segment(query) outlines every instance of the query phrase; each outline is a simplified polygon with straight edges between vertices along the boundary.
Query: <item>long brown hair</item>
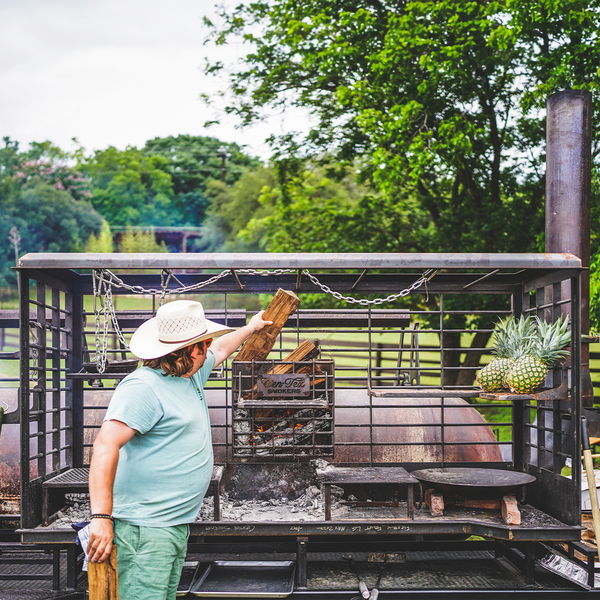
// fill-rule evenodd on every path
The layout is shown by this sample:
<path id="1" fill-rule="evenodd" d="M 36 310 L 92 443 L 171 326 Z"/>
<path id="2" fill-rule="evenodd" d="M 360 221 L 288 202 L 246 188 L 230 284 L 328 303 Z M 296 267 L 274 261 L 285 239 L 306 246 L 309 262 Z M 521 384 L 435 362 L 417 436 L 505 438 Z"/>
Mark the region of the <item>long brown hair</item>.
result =
<path id="1" fill-rule="evenodd" d="M 191 355 L 194 348 L 198 347 L 201 353 L 205 353 L 212 340 L 205 340 L 193 344 L 180 349 L 158 358 L 154 359 L 144 360 L 142 365 L 154 369 L 162 369 L 164 375 L 171 375 L 177 377 L 184 376 L 192 370 L 194 364 Z"/>

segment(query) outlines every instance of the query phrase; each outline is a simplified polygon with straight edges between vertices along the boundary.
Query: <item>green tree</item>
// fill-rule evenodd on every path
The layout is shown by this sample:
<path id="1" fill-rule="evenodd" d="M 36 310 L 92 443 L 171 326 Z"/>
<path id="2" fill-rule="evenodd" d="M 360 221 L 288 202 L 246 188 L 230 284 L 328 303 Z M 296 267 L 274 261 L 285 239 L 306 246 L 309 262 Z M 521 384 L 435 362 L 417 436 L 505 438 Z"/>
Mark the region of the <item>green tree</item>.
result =
<path id="1" fill-rule="evenodd" d="M 90 253 L 110 253 L 114 251 L 113 236 L 109 225 L 107 221 L 103 220 L 101 229 L 98 235 L 91 234 L 87 241 L 84 251 Z"/>
<path id="2" fill-rule="evenodd" d="M 122 151 L 112 147 L 96 152 L 88 158 L 83 152 L 79 154 L 79 167 L 91 179 L 94 205 L 113 227 L 138 226 L 200 226 L 203 222 L 211 202 L 205 191 L 209 181 L 221 180 L 222 157 L 218 154 L 221 148 L 226 154 L 226 185 L 233 185 L 245 170 L 258 166 L 259 162 L 243 153 L 238 145 L 224 143 L 215 138 L 181 135 L 176 137 L 158 138 L 148 141 L 143 148 L 129 147 Z"/>
<path id="3" fill-rule="evenodd" d="M 331 168 L 310 162 L 292 178 L 288 177 L 285 192 L 274 179 L 273 172 L 270 184 L 262 186 L 255 202 L 263 209 L 263 214 L 249 202 L 251 214 L 239 213 L 246 225 L 238 228 L 237 238 L 243 240 L 254 240 L 260 248 L 275 252 L 296 252 L 299 248 L 313 252 L 354 252 L 358 249 L 363 252 L 408 252 L 414 250 L 417 244 L 414 225 L 394 206 L 390 206 L 384 195 L 378 194 L 367 186 L 357 183 L 351 168 L 333 173 Z M 231 208 L 235 214 L 235 205 L 223 206 L 217 204 L 216 211 L 220 216 L 226 215 Z"/>
<path id="4" fill-rule="evenodd" d="M 22 248 L 24 252 L 60 252 L 81 251 L 84 243 L 92 232 L 99 232 L 103 220 L 88 202 L 76 201 L 66 192 L 40 182 L 33 188 L 25 188 L 16 200 L 7 206 L 9 216 L 19 229 L 22 240 Z"/>
<path id="5" fill-rule="evenodd" d="M 600 181 L 597 169 L 592 178 L 591 197 L 591 217 L 590 264 L 590 331 L 596 335 L 600 334 L 600 238 L 598 225 L 600 222 Z"/>
<path id="6" fill-rule="evenodd" d="M 20 253 L 37 252 L 75 252 L 82 251 L 84 245 L 91 234 L 99 232 L 102 225 L 102 217 L 96 212 L 88 201 L 77 201 L 67 192 L 46 183 L 41 182 L 33 187 L 26 187 L 0 204 L 1 217 L 0 224 L 0 239 L 7 240 L 11 227 L 17 227 L 20 237 Z M 1 278 L 3 285 L 15 285 L 16 279 L 10 268 L 14 263 L 14 250 L 6 241 L 3 245 Z"/>
<path id="7" fill-rule="evenodd" d="M 246 170 L 235 183 L 229 187 L 221 181 L 211 180 L 207 182 L 206 195 L 212 199 L 202 237 L 197 243 L 200 248 L 225 251 L 252 252 L 261 250 L 263 233 L 262 222 L 273 210 L 273 199 L 270 192 L 277 184 L 273 167 L 260 167 L 253 170 Z M 241 235 L 251 222 L 256 224 L 251 233 Z"/>
<path id="8" fill-rule="evenodd" d="M 151 229 L 147 231 L 136 231 L 128 230 L 122 237 L 120 244 L 120 251 L 124 253 L 167 253 L 168 250 L 164 242 L 158 243 L 155 237 L 154 231 Z"/>
<path id="9" fill-rule="evenodd" d="M 226 154 L 226 173 L 225 182 L 228 186 L 233 184 L 249 169 L 253 169 L 260 166 L 260 161 L 244 153 L 239 145 L 234 143 L 225 143 L 213 137 L 184 135 L 155 138 L 146 142 L 141 152 L 147 155 L 157 155 L 168 159 L 175 194 L 187 194 L 199 190 L 203 191 L 208 180 L 222 180 L 222 149 Z"/>
<path id="10" fill-rule="evenodd" d="M 18 143 L 4 137 L 4 147 L 0 149 L 0 239 L 4 241 L 0 258 L 0 285 L 15 285 L 16 279 L 10 268 L 14 265 L 14 249 L 8 238 L 10 230 L 15 227 L 20 238 L 19 245 L 20 255 L 29 252 L 60 252 L 81 251 L 87 239 L 101 230 L 102 218 L 93 208 L 89 200 L 90 192 L 87 182 L 76 169 L 71 167 L 72 157 L 49 142 L 31 144 L 28 150 L 20 151 Z"/>
<path id="11" fill-rule="evenodd" d="M 167 158 L 169 162 L 169 170 L 173 183 L 174 195 L 173 206 L 181 216 L 181 224 L 197 226 L 202 225 L 212 201 L 207 193 L 207 187 L 211 181 L 223 181 L 223 158 L 225 158 L 225 186 L 234 185 L 246 171 L 259 167 L 260 162 L 244 153 L 238 144 L 227 144 L 213 137 L 182 135 L 176 137 L 156 138 L 148 141 L 142 151 L 149 156 L 157 155 Z"/>
<path id="12" fill-rule="evenodd" d="M 439 252 L 521 252 L 538 250 L 539 233 L 543 230 L 544 162 L 544 100 L 550 93 L 566 88 L 598 89 L 600 2 L 577 0 L 489 1 L 437 0 L 391 3 L 383 1 L 259 0 L 222 11 L 220 22 L 213 25 L 213 39 L 218 45 L 241 39 L 251 46 L 245 58 L 228 71 L 229 86 L 222 94 L 233 98 L 223 112 L 237 115 L 245 125 L 292 106 L 310 110 L 315 125 L 306 135 L 289 135 L 272 140 L 280 158 L 280 196 L 271 219 L 282 227 L 267 239 L 267 250 L 288 246 L 288 236 L 308 225 L 312 204 L 322 208 L 311 235 L 295 235 L 296 251 L 315 249 L 315 229 L 324 249 L 338 250 L 351 244 L 356 252 L 372 249 L 371 239 L 377 239 L 380 247 Z M 295 166 L 299 148 L 308 155 L 320 152 L 341 161 L 364 163 L 360 177 L 371 182 L 380 195 L 354 204 L 321 201 L 292 191 L 300 184 Z M 381 221 L 380 236 L 364 235 L 356 220 L 371 228 Z M 222 74 L 227 66 L 217 61 L 206 66 L 209 73 Z M 489 310 L 500 309 L 495 299 L 482 299 Z M 447 353 L 450 367 L 459 359 Z M 455 328 L 468 326 L 457 321 Z"/>
<path id="13" fill-rule="evenodd" d="M 281 156 L 292 155 L 300 145 L 305 153 L 325 150 L 340 160 L 364 160 L 361 176 L 374 184 L 385 195 L 391 210 L 406 214 L 411 222 L 421 223 L 425 213 L 429 221 L 418 237 L 421 251 L 524 251 L 536 249 L 536 236 L 543 227 L 543 161 L 544 121 L 538 108 L 549 93 L 567 86 L 598 90 L 600 3 L 571 0 L 558 3 L 541 0 L 525 3 L 510 0 L 479 2 L 452 0 L 392 3 L 360 1 L 258 1 L 223 12 L 221 24 L 213 25 L 213 39 L 220 45 L 239 37 L 252 45 L 244 61 L 230 72 L 228 94 L 234 95 L 224 112 L 236 114 L 245 125 L 291 105 L 310 109 L 316 126 L 303 138 L 297 136 L 274 140 Z M 218 62 L 207 65 L 207 72 L 220 73 L 226 66 Z"/>
<path id="14" fill-rule="evenodd" d="M 93 205 L 109 223 L 111 227 L 166 225 L 178 224 L 178 215 L 173 212 L 170 205 L 174 196 L 168 160 L 160 156 L 148 156 L 133 146 L 121 151 L 112 146 L 104 150 L 97 150 L 91 157 L 80 156 L 79 169 L 92 180 Z"/>

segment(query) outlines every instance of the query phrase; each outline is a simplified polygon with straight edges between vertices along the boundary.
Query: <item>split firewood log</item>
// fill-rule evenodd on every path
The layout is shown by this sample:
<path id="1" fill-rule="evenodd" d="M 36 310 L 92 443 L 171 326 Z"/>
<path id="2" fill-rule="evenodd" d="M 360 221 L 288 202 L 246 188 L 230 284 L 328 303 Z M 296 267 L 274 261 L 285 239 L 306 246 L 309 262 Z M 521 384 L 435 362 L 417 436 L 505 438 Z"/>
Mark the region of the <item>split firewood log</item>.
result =
<path id="1" fill-rule="evenodd" d="M 266 321 L 273 321 L 272 325 L 267 326 L 251 335 L 246 341 L 241 349 L 233 360 L 238 361 L 265 360 L 273 347 L 285 323 L 291 314 L 295 312 L 299 304 L 299 298 L 292 292 L 279 289 L 265 311 L 263 317 Z"/>
<path id="2" fill-rule="evenodd" d="M 318 347 L 308 340 L 304 340 L 300 345 L 284 358 L 282 362 L 275 364 L 273 368 L 269 369 L 265 374 L 285 374 L 294 371 L 295 374 L 307 374 L 311 375 L 314 373 L 315 377 L 311 381 L 311 388 L 325 381 L 325 375 L 318 365 L 308 364 L 297 364 L 311 361 L 319 355 L 320 351 Z M 243 399 L 251 399 L 256 393 L 257 389 L 257 385 L 255 384 L 252 391 L 249 391 L 243 394 Z"/>
<path id="3" fill-rule="evenodd" d="M 108 558 L 101 563 L 94 563 L 90 562 L 88 565 L 88 582 L 89 600 L 119 600 L 118 588 L 117 550 L 114 543 L 111 552 Z"/>

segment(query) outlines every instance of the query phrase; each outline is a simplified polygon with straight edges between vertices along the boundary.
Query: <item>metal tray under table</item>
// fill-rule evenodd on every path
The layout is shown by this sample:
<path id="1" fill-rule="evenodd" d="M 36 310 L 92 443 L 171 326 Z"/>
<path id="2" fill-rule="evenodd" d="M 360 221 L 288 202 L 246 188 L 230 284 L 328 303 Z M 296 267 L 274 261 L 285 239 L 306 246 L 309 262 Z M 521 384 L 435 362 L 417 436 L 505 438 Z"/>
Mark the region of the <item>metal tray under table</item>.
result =
<path id="1" fill-rule="evenodd" d="M 280 598 L 288 596 L 294 591 L 295 561 L 213 561 L 192 588 L 191 593 L 197 596 L 214 597 L 235 597 Z"/>
<path id="2" fill-rule="evenodd" d="M 196 579 L 199 567 L 199 561 L 185 561 L 183 564 L 182 573 L 176 594 L 178 596 L 186 596 L 190 591 L 192 586 Z"/>

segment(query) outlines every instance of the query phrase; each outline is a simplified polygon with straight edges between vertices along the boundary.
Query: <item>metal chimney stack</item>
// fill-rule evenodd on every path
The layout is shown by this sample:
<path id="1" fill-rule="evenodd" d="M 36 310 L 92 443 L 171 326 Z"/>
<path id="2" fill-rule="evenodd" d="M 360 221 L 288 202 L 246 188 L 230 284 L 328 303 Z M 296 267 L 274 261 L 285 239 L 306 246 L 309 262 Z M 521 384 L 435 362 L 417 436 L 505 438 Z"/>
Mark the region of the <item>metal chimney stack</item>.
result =
<path id="1" fill-rule="evenodd" d="M 590 225 L 591 181 L 592 96 L 590 92 L 581 90 L 569 90 L 552 94 L 547 101 L 547 126 L 545 252 L 550 253 L 570 253 L 579 257 L 584 267 L 590 267 Z M 593 391 L 589 368 L 589 346 L 584 344 L 582 350 L 582 393 L 584 406 L 591 406 L 593 402 Z M 583 335 L 589 334 L 589 272 L 585 272 L 581 293 L 581 326 Z"/>

